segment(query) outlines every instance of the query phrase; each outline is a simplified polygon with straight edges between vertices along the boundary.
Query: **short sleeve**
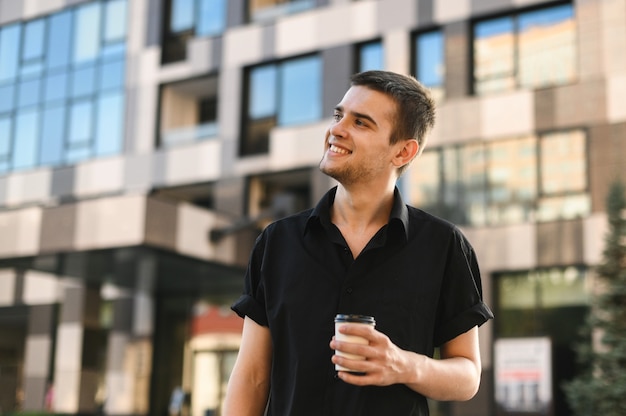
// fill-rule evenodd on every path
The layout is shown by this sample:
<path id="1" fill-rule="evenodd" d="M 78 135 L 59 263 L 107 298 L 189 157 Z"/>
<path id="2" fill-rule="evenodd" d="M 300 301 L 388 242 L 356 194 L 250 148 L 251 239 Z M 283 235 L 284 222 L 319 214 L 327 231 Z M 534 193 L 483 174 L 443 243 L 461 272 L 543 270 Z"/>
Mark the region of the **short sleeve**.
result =
<path id="1" fill-rule="evenodd" d="M 251 253 L 244 279 L 244 289 L 242 295 L 231 305 L 231 309 L 241 317 L 247 316 L 260 325 L 264 326 L 268 326 L 268 322 L 265 304 L 265 288 L 262 276 L 262 265 L 266 240 L 266 234 L 264 231 L 257 239 Z"/>
<path id="2" fill-rule="evenodd" d="M 435 330 L 435 345 L 439 346 L 476 326 L 480 326 L 488 320 L 493 318 L 493 314 L 489 307 L 483 302 L 481 278 L 478 263 L 473 249 L 470 244 L 460 231 L 455 227 L 453 231 L 452 239 L 448 249 L 446 269 L 439 301 L 437 324 Z"/>

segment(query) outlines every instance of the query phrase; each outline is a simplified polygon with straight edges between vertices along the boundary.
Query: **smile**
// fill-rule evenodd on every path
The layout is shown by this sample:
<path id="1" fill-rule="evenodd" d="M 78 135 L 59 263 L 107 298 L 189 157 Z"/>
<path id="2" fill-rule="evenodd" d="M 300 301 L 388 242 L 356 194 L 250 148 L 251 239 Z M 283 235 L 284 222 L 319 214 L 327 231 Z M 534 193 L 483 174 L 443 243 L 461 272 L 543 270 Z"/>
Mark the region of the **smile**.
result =
<path id="1" fill-rule="evenodd" d="M 351 154 L 352 152 L 348 150 L 332 145 L 330 145 L 329 150 L 332 152 L 345 155 Z"/>

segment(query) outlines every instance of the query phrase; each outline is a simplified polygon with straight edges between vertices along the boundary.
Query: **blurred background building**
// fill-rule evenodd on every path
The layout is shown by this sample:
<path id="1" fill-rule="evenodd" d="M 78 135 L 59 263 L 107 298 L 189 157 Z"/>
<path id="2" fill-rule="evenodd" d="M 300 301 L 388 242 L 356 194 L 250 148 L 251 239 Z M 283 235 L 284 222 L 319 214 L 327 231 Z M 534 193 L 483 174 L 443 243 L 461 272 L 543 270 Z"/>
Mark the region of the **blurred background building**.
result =
<path id="1" fill-rule="evenodd" d="M 435 415 L 491 415 L 502 410 L 496 403 L 523 401 L 510 384 L 533 381 L 533 372 L 509 374 L 495 383 L 493 344 L 504 339 L 548 337 L 552 351 L 550 403 L 556 415 L 569 415 L 559 384 L 575 370 L 572 345 L 588 305 L 593 266 L 600 260 L 605 229 L 604 198 L 610 182 L 626 172 L 626 0 L 577 0 L 572 2 L 521 0 L 0 0 L 0 413 L 47 409 L 66 414 L 89 414 L 103 409 L 110 415 L 165 415 L 170 411 L 197 416 L 216 415 L 238 347 L 241 320 L 229 313 L 228 305 L 239 296 L 248 253 L 260 229 L 269 221 L 312 206 L 333 183 L 318 171 L 324 133 L 334 106 L 348 87 L 351 73 L 366 69 L 386 69 L 413 74 L 430 88 L 438 99 L 438 122 L 425 151 L 398 184 L 407 201 L 459 224 L 474 245 L 481 262 L 486 300 L 495 310 L 496 320 L 480 328 L 484 371 L 480 393 L 469 404 L 434 404 Z M 171 394 L 179 389 L 184 393 L 180 402 Z"/>

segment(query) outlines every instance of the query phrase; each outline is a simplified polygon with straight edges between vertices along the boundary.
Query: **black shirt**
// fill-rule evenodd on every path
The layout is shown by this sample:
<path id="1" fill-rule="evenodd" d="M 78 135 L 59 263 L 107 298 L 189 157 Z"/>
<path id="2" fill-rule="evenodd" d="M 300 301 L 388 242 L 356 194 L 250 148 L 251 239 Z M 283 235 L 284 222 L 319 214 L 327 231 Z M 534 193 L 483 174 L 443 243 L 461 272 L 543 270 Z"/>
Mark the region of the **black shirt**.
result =
<path id="1" fill-rule="evenodd" d="M 330 210 L 336 191 L 334 187 L 323 197 L 315 208 L 278 221 L 268 226 L 258 238 L 253 249 L 245 278 L 244 294 L 231 307 L 241 316 L 248 316 L 260 325 L 269 327 L 273 344 L 273 357 L 268 415 L 282 416 L 411 415 L 428 416 L 427 399 L 403 385 L 359 387 L 347 384 L 337 378 L 331 358 L 333 352 L 328 345 L 334 333 L 334 317 L 337 313 L 370 315 L 376 318 L 376 329 L 387 335 L 398 347 L 432 357 L 435 348 L 493 317 L 488 307 L 483 303 L 479 269 L 473 249 L 457 227 L 422 211 L 404 204 L 397 189 L 389 223 L 380 229 L 355 260 L 340 232 L 330 221 Z"/>

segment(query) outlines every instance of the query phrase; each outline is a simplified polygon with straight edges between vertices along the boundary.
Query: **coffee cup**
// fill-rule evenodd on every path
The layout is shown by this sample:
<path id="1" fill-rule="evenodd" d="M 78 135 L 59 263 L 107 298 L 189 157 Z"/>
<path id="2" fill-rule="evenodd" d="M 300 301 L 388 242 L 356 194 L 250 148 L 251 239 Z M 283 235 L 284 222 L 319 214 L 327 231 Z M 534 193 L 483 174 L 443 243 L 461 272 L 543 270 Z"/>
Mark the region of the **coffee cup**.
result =
<path id="1" fill-rule="evenodd" d="M 370 316 L 354 314 L 337 314 L 334 320 L 335 324 L 335 340 L 337 341 L 353 343 L 364 345 L 368 345 L 369 344 L 368 340 L 362 337 L 353 335 L 347 335 L 339 332 L 339 327 L 345 324 L 356 325 L 362 325 L 371 327 L 375 327 L 375 321 L 374 317 Z M 365 357 L 340 351 L 335 351 L 336 355 L 355 360 L 365 360 Z M 338 371 L 346 371 L 355 372 L 355 371 L 336 364 L 334 368 Z"/>

